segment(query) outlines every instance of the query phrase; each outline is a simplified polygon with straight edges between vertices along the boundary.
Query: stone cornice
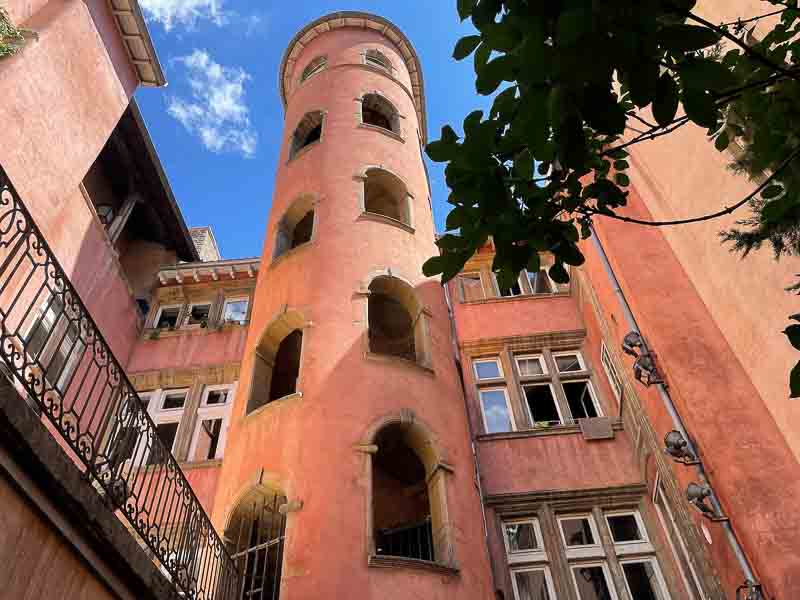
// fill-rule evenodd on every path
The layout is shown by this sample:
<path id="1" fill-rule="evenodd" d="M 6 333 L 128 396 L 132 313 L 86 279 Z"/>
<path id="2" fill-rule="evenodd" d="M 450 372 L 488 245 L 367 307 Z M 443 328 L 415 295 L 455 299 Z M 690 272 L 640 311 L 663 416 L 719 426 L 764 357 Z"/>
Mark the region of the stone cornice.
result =
<path id="1" fill-rule="evenodd" d="M 517 512 L 528 513 L 533 509 L 545 503 L 557 510 L 581 510 L 588 509 L 594 506 L 609 507 L 618 507 L 626 504 L 634 506 L 647 494 L 647 486 L 644 482 L 622 486 L 577 490 L 547 490 L 516 493 L 486 495 L 485 500 L 485 505 L 494 507 L 497 512 L 505 515 Z"/>
<path id="2" fill-rule="evenodd" d="M 525 336 L 512 336 L 492 338 L 487 338 L 462 342 L 459 347 L 467 355 L 474 356 L 485 354 L 497 353 L 508 347 L 514 352 L 536 352 L 546 347 L 553 349 L 567 349 L 579 347 L 586 336 L 586 329 L 569 331 L 550 332 Z"/>

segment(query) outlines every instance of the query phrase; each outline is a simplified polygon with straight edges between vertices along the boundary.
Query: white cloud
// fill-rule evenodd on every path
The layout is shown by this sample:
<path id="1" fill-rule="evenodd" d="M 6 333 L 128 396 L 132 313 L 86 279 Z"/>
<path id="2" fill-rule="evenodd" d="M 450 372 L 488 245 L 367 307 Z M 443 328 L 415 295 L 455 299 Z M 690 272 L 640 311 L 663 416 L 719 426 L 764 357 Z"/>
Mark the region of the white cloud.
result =
<path id="1" fill-rule="evenodd" d="M 225 67 L 214 61 L 205 50 L 195 49 L 190 55 L 174 59 L 185 66 L 192 97 L 188 99 L 174 96 L 168 99 L 168 113 L 181 123 L 188 131 L 198 136 L 205 147 L 214 152 L 236 151 L 247 157 L 253 157 L 257 146 L 257 135 L 250 123 L 249 110 L 245 101 L 245 83 L 251 78 L 243 69 L 235 67 Z"/>
<path id="2" fill-rule="evenodd" d="M 140 4 L 146 16 L 151 20 L 161 23 L 168 32 L 177 24 L 192 28 L 199 20 L 209 20 L 219 26 L 226 24 L 230 15 L 222 9 L 222 0 L 140 0 Z"/>

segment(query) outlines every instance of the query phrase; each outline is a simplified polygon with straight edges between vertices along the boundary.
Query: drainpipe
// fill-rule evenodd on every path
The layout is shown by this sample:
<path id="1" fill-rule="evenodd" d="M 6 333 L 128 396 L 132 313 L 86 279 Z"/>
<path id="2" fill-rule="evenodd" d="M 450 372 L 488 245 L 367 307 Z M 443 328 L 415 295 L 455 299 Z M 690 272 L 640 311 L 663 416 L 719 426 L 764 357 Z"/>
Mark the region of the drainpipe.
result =
<path id="1" fill-rule="evenodd" d="M 475 480 L 475 486 L 478 492 L 484 532 L 485 544 L 484 544 L 492 578 L 492 586 L 494 590 L 498 589 L 496 577 L 489 545 L 488 521 L 486 515 L 477 447 L 473 427 L 471 422 L 464 381 L 457 341 L 457 333 L 448 284 L 443 284 L 451 332 L 451 337 L 455 361 L 461 386 L 465 412 L 468 428 Z"/>
<path id="2" fill-rule="evenodd" d="M 639 328 L 634 316 L 611 266 L 605 251 L 593 226 L 591 239 L 600 258 L 607 276 L 618 299 L 628 326 L 633 331 L 641 336 L 643 345 L 642 352 L 649 352 L 646 341 Z M 698 461 L 696 465 L 698 476 L 702 483 L 708 484 L 708 478 L 698 452 L 686 430 L 684 423 L 678 412 L 667 388 L 663 383 L 657 383 L 657 389 L 664 405 L 671 418 L 675 430 L 679 431 L 687 443 L 687 447 L 694 455 Z M 722 521 L 722 526 L 730 546 L 745 576 L 746 584 L 751 583 L 756 586 L 757 580 L 743 549 L 734 532 L 729 521 Z M 709 499 L 713 508 L 717 514 L 723 514 L 719 500 L 712 486 L 708 485 L 711 492 Z"/>

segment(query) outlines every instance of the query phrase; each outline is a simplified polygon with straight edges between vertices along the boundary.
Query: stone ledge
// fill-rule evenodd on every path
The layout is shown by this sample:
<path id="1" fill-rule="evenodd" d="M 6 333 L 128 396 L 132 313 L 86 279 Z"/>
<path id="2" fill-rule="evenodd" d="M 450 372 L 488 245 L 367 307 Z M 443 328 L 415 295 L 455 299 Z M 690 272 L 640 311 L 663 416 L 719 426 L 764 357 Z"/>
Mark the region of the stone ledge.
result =
<path id="1" fill-rule="evenodd" d="M 402 143 L 405 143 L 405 139 L 399 134 L 393 131 L 380 126 L 370 124 L 362 122 L 359 123 L 358 127 L 361 128 L 377 132 Z"/>
<path id="2" fill-rule="evenodd" d="M 415 361 L 401 357 L 383 354 L 367 351 L 365 354 L 365 358 L 370 361 L 384 362 L 391 364 L 396 364 L 400 366 L 404 366 L 421 372 L 430 376 L 435 376 L 435 372 L 433 368 L 420 364 Z"/>
<path id="3" fill-rule="evenodd" d="M 534 437 L 543 437 L 563 435 L 577 435 L 582 433 L 579 423 L 574 424 L 560 425 L 555 425 L 548 427 L 537 428 L 506 432 L 502 432 L 485 434 L 480 434 L 475 438 L 481 442 L 486 442 Z M 612 427 L 614 431 L 621 431 L 625 429 L 620 419 L 612 417 Z"/>
<path id="4" fill-rule="evenodd" d="M 425 571 L 443 575 L 456 576 L 460 575 L 460 570 L 456 567 L 449 566 L 436 562 L 397 556 L 379 555 L 370 555 L 368 558 L 368 567 L 375 568 L 390 568 L 399 569 L 401 568 Z"/>
<path id="5" fill-rule="evenodd" d="M 396 227 L 405 231 L 411 234 L 415 234 L 415 228 L 399 220 L 376 213 L 367 211 L 363 211 L 359 216 L 357 220 L 369 221 L 381 223 Z"/>
<path id="6" fill-rule="evenodd" d="M 81 554 L 80 545 L 86 544 L 102 560 L 102 567 L 119 579 L 131 595 L 144 600 L 175 600 L 177 591 L 148 556 L 125 525 L 106 504 L 34 413 L 28 409 L 24 401 L 5 378 L 0 378 L 0 442 L 19 468 L 60 511 L 60 515 L 77 534 L 78 539 L 73 539 L 68 533 L 61 531 L 67 541 L 76 548 L 76 554 Z M 100 580 L 106 582 L 106 578 L 96 571 Z M 54 530 L 61 529 L 53 523 Z"/>

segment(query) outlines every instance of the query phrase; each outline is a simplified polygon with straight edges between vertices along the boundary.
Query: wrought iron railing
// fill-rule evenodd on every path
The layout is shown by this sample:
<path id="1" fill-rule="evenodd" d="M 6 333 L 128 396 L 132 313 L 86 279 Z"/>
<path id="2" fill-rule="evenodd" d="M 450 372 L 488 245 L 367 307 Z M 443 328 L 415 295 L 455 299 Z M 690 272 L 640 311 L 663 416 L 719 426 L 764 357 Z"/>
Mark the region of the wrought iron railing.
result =
<path id="1" fill-rule="evenodd" d="M 146 546 L 184 598 L 195 600 L 224 600 L 236 598 L 240 576 L 228 552 L 169 449 L 164 445 L 151 418 L 86 308 L 5 173 L 0 166 L 0 357 L 41 415 L 66 452 Z"/>

